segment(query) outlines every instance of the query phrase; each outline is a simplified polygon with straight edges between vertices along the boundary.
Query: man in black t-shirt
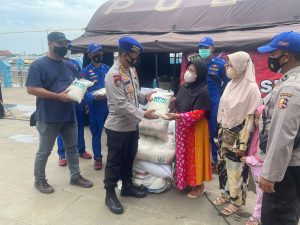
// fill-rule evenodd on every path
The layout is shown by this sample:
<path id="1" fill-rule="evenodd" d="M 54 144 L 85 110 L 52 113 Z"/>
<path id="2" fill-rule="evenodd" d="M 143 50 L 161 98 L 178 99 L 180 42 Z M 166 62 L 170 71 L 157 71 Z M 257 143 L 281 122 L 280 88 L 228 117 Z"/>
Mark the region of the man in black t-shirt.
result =
<path id="1" fill-rule="evenodd" d="M 63 60 L 67 52 L 67 45 L 69 42 L 63 33 L 57 32 L 53 32 L 48 35 L 49 52 L 48 55 L 41 58 L 32 63 L 29 69 L 26 83 L 27 93 L 37 96 L 37 110 L 36 108 L 37 124 L 36 126 L 39 133 L 39 148 L 35 160 L 35 167 L 34 171 L 35 179 L 35 186 L 41 193 L 51 193 L 55 190 L 47 182 L 45 173 L 45 169 L 48 158 L 53 148 L 57 135 L 61 133 L 65 147 L 67 159 L 71 176 L 70 183 L 78 186 L 88 188 L 93 186 L 92 182 L 84 178 L 80 174 L 78 152 L 76 147 L 77 145 L 77 126 L 74 102 L 68 96 L 66 90 L 77 75 L 77 70 L 70 62 Z"/>

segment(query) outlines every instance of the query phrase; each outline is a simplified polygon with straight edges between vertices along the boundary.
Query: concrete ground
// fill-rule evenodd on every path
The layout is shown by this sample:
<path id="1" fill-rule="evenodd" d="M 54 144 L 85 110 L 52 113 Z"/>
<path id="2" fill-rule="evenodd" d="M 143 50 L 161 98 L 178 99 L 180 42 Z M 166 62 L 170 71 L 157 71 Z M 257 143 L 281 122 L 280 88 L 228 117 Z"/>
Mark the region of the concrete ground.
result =
<path id="1" fill-rule="evenodd" d="M 119 198 L 125 207 L 125 213 L 121 215 L 113 215 L 104 204 L 105 193 L 103 187 L 104 170 L 98 171 L 93 170 L 93 161 L 80 159 L 80 165 L 83 176 L 93 181 L 94 185 L 91 189 L 84 189 L 69 185 L 69 172 L 67 167 L 59 167 L 57 163 L 56 145 L 49 159 L 46 172 L 48 181 L 55 189 L 54 193 L 49 195 L 39 193 L 33 186 L 33 163 L 38 144 L 38 134 L 35 128 L 29 127 L 28 117 L 35 106 L 35 98 L 27 94 L 25 89 L 20 88 L 2 89 L 4 104 L 15 104 L 22 107 L 13 108 L 7 118 L 0 120 L 0 225 L 107 225 L 184 225 L 231 225 L 244 224 L 252 211 L 254 204 L 254 193 L 250 191 L 247 204 L 239 214 L 232 217 L 224 218 L 219 215 L 220 208 L 216 208 L 210 203 L 218 194 L 218 181 L 216 176 L 212 182 L 206 184 L 207 194 L 197 199 L 190 199 L 174 188 L 164 194 L 149 194 L 145 199 Z M 87 150 L 91 152 L 91 135 L 89 130 L 86 126 L 85 134 Z M 106 155 L 105 136 L 103 138 L 104 156 Z M 12 113 L 16 117 L 14 120 Z"/>

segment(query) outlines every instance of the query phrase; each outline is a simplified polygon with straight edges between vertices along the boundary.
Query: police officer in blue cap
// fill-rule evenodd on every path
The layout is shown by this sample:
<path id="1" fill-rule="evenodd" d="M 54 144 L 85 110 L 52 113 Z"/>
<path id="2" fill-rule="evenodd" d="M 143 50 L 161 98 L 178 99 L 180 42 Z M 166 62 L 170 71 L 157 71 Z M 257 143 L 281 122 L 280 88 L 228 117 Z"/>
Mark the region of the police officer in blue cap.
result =
<path id="1" fill-rule="evenodd" d="M 270 70 L 274 72 L 279 72 L 283 74 L 282 78 L 276 85 L 271 93 L 264 98 L 265 110 L 264 110 L 261 124 L 263 124 L 262 131 L 260 135 L 260 147 L 263 151 L 267 151 L 259 183 L 260 188 L 265 192 L 263 197 L 262 210 L 262 225 L 297 225 L 299 221 L 300 209 L 300 126 L 300 34 L 296 32 L 291 31 L 281 33 L 274 37 L 272 41 L 267 45 L 258 48 L 258 52 L 269 53 L 268 65 Z"/>
<path id="2" fill-rule="evenodd" d="M 95 95 L 94 92 L 103 88 L 105 88 L 105 77 L 110 68 L 106 65 L 102 63 L 103 55 L 103 50 L 101 45 L 96 43 L 90 43 L 87 48 L 88 56 L 91 60 L 91 63 L 82 70 L 80 74 L 82 78 L 86 79 L 90 81 L 94 82 L 94 85 L 88 89 L 85 95 L 85 101 L 87 102 L 89 110 L 89 116 L 90 128 L 92 135 L 92 146 L 94 157 L 94 169 L 98 170 L 102 169 L 102 156 L 101 137 L 104 124 L 108 114 L 107 100 L 105 95 Z"/>
<path id="3" fill-rule="evenodd" d="M 211 147 L 214 164 L 215 166 L 218 160 L 216 144 L 215 145 L 214 139 L 217 133 L 217 116 L 219 104 L 222 93 L 225 88 L 226 84 L 228 83 L 228 79 L 226 75 L 225 62 L 220 58 L 214 56 L 213 53 L 215 49 L 214 46 L 214 42 L 212 38 L 208 37 L 204 37 L 200 42 L 198 46 L 199 48 L 199 54 L 201 58 L 207 63 L 208 69 L 207 79 L 210 98 L 210 104 L 211 108 L 209 120 L 210 138 Z"/>
<path id="4" fill-rule="evenodd" d="M 142 46 L 136 39 L 129 37 L 124 37 L 119 40 L 119 57 L 107 74 L 106 79 L 106 87 L 109 111 L 109 114 L 105 124 L 107 139 L 108 152 L 104 183 L 106 191 L 106 196 L 105 203 L 113 213 L 118 214 L 123 213 L 123 208 L 116 195 L 115 190 L 118 180 L 122 180 L 121 196 L 130 196 L 140 198 L 146 197 L 147 191 L 143 188 L 134 186 L 132 182 L 132 171 L 133 161 L 137 152 L 139 135 L 138 126 L 143 118 L 150 119 L 157 119 L 153 110 L 144 111 L 139 108 L 139 104 L 145 104 L 151 97 L 152 93 L 145 95 L 140 92 L 139 81 L 138 76 L 134 67 L 139 63 L 140 58 L 140 54 L 143 50 Z"/>

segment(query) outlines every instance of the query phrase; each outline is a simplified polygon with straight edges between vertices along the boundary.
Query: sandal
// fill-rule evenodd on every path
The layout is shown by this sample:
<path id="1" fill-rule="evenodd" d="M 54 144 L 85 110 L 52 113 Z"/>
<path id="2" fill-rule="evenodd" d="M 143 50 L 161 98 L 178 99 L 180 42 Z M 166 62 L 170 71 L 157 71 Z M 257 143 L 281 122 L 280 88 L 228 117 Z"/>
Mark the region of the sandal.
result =
<path id="1" fill-rule="evenodd" d="M 203 195 L 206 191 L 205 186 L 204 188 L 196 189 L 194 189 L 187 194 L 187 197 L 190 198 L 194 199 Z"/>
<path id="2" fill-rule="evenodd" d="M 221 214 L 224 216 L 230 216 L 238 212 L 241 208 L 241 207 L 236 206 L 230 203 L 231 204 L 229 204 L 222 210 Z"/>
<path id="3" fill-rule="evenodd" d="M 213 204 L 216 206 L 221 206 L 229 202 L 229 201 L 222 197 L 218 197 L 217 199 L 213 201 Z"/>
<path id="4" fill-rule="evenodd" d="M 261 220 L 255 217 L 251 216 L 246 223 L 246 225 L 259 225 L 261 221 L 259 221 Z"/>

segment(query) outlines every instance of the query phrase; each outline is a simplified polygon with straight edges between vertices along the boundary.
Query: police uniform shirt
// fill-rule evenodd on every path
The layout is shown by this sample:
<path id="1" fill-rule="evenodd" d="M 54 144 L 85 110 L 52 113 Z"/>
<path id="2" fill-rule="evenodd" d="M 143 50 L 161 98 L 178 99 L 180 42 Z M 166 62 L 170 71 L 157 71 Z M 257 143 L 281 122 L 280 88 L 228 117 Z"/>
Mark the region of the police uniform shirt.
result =
<path id="1" fill-rule="evenodd" d="M 288 166 L 300 166 L 300 150 L 299 143 L 295 143 L 295 139 L 298 133 L 300 124 L 300 67 L 296 67 L 285 74 L 280 81 L 274 88 L 272 92 L 264 99 L 266 118 L 266 126 L 265 128 L 268 135 L 268 139 L 266 153 L 266 158 L 264 162 L 262 173 L 262 177 L 273 182 L 281 182 Z"/>
<path id="2" fill-rule="evenodd" d="M 106 75 L 109 70 L 109 66 L 103 64 L 98 68 L 91 63 L 83 69 L 80 74 L 81 77 L 88 80 L 95 83 L 94 84 L 92 87 L 89 87 L 87 93 L 85 94 L 85 98 L 89 105 L 95 103 L 93 104 L 97 103 L 99 105 L 103 105 L 103 107 L 106 107 L 106 100 L 99 101 L 95 102 L 96 96 L 92 93 L 95 91 L 105 87 L 105 79 Z"/>
<path id="3" fill-rule="evenodd" d="M 108 101 L 109 113 L 108 117 L 105 123 L 105 128 L 115 131 L 122 132 L 136 131 L 138 129 L 138 125 L 144 117 L 144 111 L 138 108 L 140 103 L 145 104 L 146 99 L 146 95 L 140 93 L 139 81 L 135 68 L 130 68 L 129 70 L 125 70 L 120 63 L 119 60 L 117 60 L 107 74 L 105 80 L 107 97 Z"/>
<path id="4" fill-rule="evenodd" d="M 223 89 L 226 85 L 228 83 L 228 79 L 226 75 L 225 66 L 225 62 L 221 59 L 216 57 L 207 63 L 208 69 L 208 77 L 207 75 L 208 88 L 210 95 L 210 100 L 213 102 L 219 103 Z"/>

